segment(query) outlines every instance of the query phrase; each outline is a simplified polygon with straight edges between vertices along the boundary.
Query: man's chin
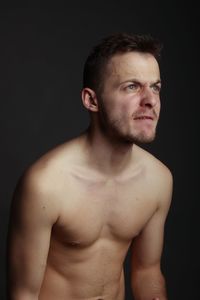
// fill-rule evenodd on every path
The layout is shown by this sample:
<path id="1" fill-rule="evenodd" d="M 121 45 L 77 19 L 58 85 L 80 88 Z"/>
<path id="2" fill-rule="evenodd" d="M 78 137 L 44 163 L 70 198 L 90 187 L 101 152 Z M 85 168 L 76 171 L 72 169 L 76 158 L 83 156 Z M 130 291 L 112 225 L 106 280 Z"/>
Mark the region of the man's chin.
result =
<path id="1" fill-rule="evenodd" d="M 118 133 L 115 135 L 113 135 L 113 137 L 115 136 L 115 138 L 119 142 L 129 144 L 147 144 L 153 142 L 155 138 L 156 132 L 149 134 L 146 133 L 146 132 L 142 132 L 138 134 L 120 134 Z"/>
<path id="2" fill-rule="evenodd" d="M 155 135 L 151 137 L 145 137 L 139 138 L 136 142 L 143 144 L 145 144 L 153 142 L 155 139 Z"/>
<path id="3" fill-rule="evenodd" d="M 156 134 L 149 135 L 143 134 L 139 134 L 141 135 L 130 136 L 127 140 L 131 143 L 147 144 L 153 142 L 155 139 Z"/>

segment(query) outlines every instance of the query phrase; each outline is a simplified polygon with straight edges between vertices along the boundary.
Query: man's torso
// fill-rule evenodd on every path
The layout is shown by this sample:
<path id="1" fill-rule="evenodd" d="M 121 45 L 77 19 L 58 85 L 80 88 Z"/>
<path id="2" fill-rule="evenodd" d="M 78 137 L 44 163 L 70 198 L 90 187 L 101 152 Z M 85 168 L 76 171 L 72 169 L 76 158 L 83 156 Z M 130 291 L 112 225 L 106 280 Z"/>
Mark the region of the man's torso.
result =
<path id="1" fill-rule="evenodd" d="M 122 300 L 124 299 L 124 282 L 123 265 L 126 254 L 131 243 L 152 216 L 157 208 L 157 196 L 154 182 L 149 175 L 148 167 L 146 168 L 144 163 L 138 163 L 134 169 L 120 177 L 119 176 L 105 177 L 90 169 L 78 164 L 72 158 L 67 166 L 56 170 L 53 184 L 57 186 L 56 191 L 55 200 L 59 209 L 59 215 L 57 221 L 53 226 L 52 231 L 49 252 L 45 274 L 40 293 L 39 299 L 46 299 L 50 300 L 59 299 Z"/>

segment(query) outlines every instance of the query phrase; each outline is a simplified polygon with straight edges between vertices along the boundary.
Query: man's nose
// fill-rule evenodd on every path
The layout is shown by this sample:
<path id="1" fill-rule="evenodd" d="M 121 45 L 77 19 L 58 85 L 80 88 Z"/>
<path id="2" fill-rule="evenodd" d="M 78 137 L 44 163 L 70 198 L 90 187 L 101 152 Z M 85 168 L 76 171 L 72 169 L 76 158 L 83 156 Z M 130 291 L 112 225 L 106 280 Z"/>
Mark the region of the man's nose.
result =
<path id="1" fill-rule="evenodd" d="M 153 107 L 157 104 L 159 97 L 158 95 L 154 93 L 150 87 L 145 87 L 141 94 L 141 98 L 140 105 L 142 106 Z"/>

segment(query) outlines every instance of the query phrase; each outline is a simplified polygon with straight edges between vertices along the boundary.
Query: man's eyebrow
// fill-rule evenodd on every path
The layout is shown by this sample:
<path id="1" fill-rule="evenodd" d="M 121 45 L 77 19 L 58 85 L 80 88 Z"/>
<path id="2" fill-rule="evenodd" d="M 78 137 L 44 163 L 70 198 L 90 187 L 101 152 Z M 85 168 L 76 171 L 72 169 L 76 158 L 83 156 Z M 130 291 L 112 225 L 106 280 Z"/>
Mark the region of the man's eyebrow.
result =
<path id="1" fill-rule="evenodd" d="M 156 80 L 158 81 L 151 83 L 154 84 L 161 84 L 161 80 Z"/>
<path id="2" fill-rule="evenodd" d="M 131 79 L 128 79 L 122 82 L 119 83 L 122 84 L 129 82 L 133 82 L 141 84 L 146 84 L 138 79 L 134 78 L 129 78 Z M 152 85 L 161 84 L 161 80 L 159 79 L 154 82 L 151 82 L 150 85 Z"/>

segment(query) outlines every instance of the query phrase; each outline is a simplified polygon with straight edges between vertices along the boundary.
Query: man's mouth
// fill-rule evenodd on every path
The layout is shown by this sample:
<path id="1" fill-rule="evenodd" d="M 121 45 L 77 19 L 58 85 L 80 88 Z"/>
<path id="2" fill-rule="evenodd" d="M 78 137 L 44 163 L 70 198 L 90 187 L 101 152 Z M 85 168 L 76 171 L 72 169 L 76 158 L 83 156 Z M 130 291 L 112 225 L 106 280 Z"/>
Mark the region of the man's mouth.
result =
<path id="1" fill-rule="evenodd" d="M 140 116 L 134 117 L 134 120 L 147 120 L 145 119 L 149 120 L 151 120 L 155 119 L 151 116 L 145 115 Z"/>

